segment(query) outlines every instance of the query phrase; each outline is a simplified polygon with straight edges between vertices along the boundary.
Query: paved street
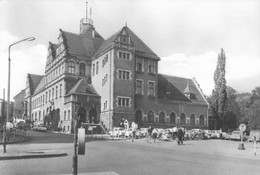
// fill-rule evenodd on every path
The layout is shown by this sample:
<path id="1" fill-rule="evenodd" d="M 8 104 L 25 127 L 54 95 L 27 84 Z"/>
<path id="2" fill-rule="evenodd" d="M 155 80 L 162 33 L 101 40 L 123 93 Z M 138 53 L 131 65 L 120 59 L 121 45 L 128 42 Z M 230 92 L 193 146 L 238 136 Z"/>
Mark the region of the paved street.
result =
<path id="1" fill-rule="evenodd" d="M 201 175 L 212 174 L 216 175 L 233 174 L 238 175 L 251 174 L 259 174 L 260 170 L 260 149 L 258 144 L 257 155 L 253 156 L 253 144 L 245 143 L 246 150 L 237 150 L 238 142 L 219 140 L 193 141 L 186 141 L 183 146 L 179 146 L 174 142 L 170 142 L 148 143 L 144 140 L 138 140 L 133 143 L 129 140 L 103 140 L 101 141 L 91 141 L 86 143 L 86 155 L 79 157 L 79 166 L 78 173 L 89 172 L 114 172 L 123 175 L 142 174 L 197 174 Z M 26 150 L 49 150 L 56 149 L 67 152 L 68 156 L 63 157 L 30 159 L 18 160 L 10 160 L 0 161 L 0 174 L 22 174 L 26 175 L 31 174 L 67 174 L 71 173 L 73 150 L 73 136 L 49 133 L 30 132 L 31 137 L 30 141 L 22 144 L 8 145 L 7 152 L 15 149 Z"/>

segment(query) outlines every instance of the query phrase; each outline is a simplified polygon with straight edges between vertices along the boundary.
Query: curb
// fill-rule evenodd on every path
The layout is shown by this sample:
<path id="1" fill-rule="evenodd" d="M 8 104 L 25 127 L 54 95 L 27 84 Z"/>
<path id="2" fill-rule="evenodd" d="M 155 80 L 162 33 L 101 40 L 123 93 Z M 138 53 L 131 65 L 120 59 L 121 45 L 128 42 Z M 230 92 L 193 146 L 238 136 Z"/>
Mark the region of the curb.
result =
<path id="1" fill-rule="evenodd" d="M 67 153 L 66 153 L 62 151 L 44 151 L 38 150 L 40 151 L 25 152 L 16 154 L 2 155 L 0 157 L 0 161 L 3 160 L 8 160 L 19 159 L 23 159 L 40 158 L 47 158 L 56 157 L 67 156 Z M 55 153 L 52 153 L 53 152 Z"/>

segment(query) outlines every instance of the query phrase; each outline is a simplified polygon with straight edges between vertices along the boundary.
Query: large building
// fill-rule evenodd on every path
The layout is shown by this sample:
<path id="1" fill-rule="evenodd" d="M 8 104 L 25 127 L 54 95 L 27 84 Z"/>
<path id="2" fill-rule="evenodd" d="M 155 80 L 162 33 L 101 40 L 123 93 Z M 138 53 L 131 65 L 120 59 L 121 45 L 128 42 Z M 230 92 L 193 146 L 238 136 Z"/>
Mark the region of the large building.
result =
<path id="1" fill-rule="evenodd" d="M 166 128 L 181 125 L 188 128 L 208 128 L 208 105 L 202 92 L 196 80 L 164 75 L 158 73 L 158 63 L 161 59 L 126 25 L 106 40 L 95 30 L 92 19 L 85 18 L 80 21 L 80 33 L 78 34 L 67 32 L 61 29 L 59 35 L 57 44 L 49 42 L 49 46 L 44 75 L 38 75 L 28 74 L 25 92 L 25 115 L 34 122 L 39 122 L 44 123 L 51 129 L 56 130 L 60 123 L 65 131 L 69 133 L 73 131 L 73 118 L 78 117 L 82 123 L 98 123 L 108 130 L 118 125 L 120 120 L 124 118 L 131 122 L 136 121 L 140 127 L 146 127 L 149 125 Z"/>

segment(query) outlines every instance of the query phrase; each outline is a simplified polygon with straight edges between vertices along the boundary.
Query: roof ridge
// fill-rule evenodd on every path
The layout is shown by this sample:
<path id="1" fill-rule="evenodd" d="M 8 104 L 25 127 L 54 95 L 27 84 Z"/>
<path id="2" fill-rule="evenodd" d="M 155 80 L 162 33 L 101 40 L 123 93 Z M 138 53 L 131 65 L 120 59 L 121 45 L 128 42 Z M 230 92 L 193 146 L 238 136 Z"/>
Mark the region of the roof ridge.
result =
<path id="1" fill-rule="evenodd" d="M 28 73 L 28 75 L 39 76 L 43 76 L 45 75 L 40 75 L 36 74 Z"/>
<path id="2" fill-rule="evenodd" d="M 81 36 L 81 34 L 74 33 L 72 32 L 65 31 L 61 29 L 60 30 L 64 33 L 73 34 L 74 35 Z"/>
<path id="3" fill-rule="evenodd" d="M 192 80 L 192 78 L 187 78 L 178 76 L 170 75 L 159 73 L 157 74 L 159 75 L 172 77 L 185 79 L 190 80 Z"/>

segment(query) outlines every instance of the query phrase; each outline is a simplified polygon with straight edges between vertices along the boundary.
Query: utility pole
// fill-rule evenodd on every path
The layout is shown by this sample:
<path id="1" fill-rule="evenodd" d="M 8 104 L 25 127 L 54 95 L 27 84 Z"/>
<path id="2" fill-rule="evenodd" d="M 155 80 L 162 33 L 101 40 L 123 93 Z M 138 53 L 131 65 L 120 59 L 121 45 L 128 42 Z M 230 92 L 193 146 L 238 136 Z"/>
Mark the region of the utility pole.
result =
<path id="1" fill-rule="evenodd" d="M 77 151 L 78 149 L 77 150 L 78 144 L 78 119 L 77 115 L 75 115 L 74 122 L 75 122 L 74 125 L 74 152 L 73 161 L 73 165 L 72 169 L 73 171 L 73 175 L 77 175 L 78 161 L 78 155 L 77 157 L 78 153 Z"/>
<path id="2" fill-rule="evenodd" d="M 4 123 L 3 132 L 3 152 L 6 153 L 6 124 L 5 109 L 5 89 L 3 89 L 3 106 L 2 104 L 3 109 L 2 113 L 3 119 L 3 125 Z"/>

